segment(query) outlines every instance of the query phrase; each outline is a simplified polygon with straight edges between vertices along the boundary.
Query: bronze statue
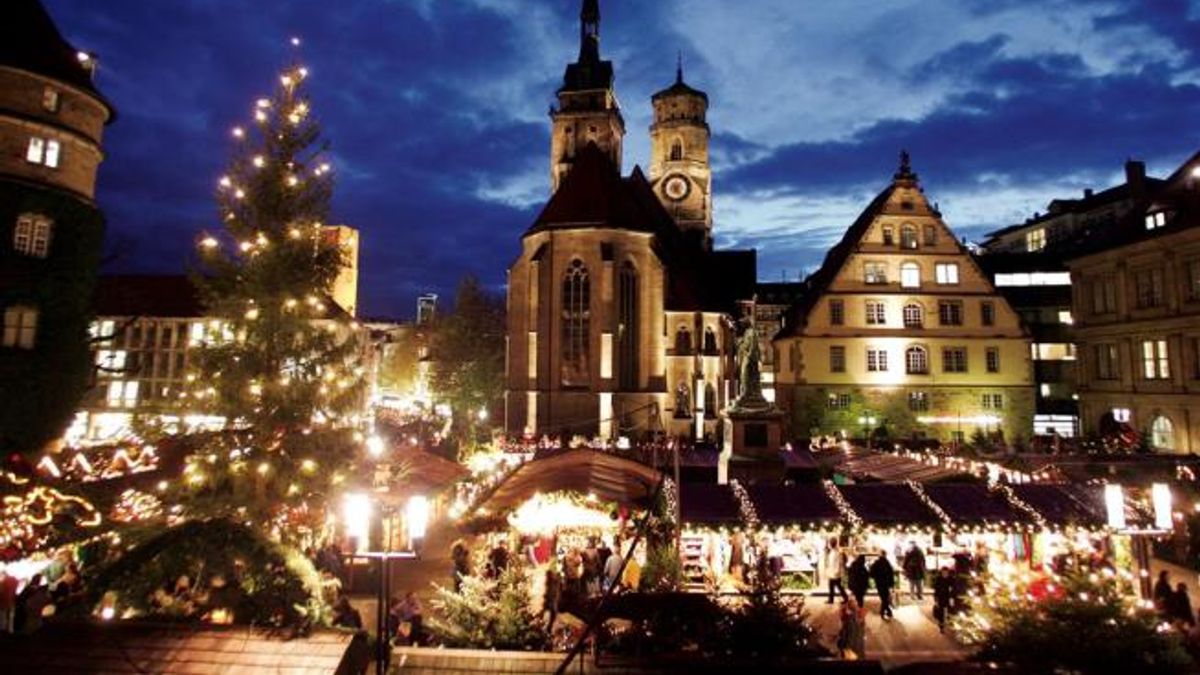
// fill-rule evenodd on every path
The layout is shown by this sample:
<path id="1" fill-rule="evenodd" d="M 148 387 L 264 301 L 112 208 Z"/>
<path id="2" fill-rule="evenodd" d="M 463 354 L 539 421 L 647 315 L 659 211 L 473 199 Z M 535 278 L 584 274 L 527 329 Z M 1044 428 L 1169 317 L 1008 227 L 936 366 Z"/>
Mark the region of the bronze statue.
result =
<path id="1" fill-rule="evenodd" d="M 735 404 L 737 409 L 761 409 L 770 407 L 769 403 L 762 394 L 761 367 L 761 356 L 759 338 L 753 316 L 745 318 L 746 327 L 738 341 L 738 347 L 740 394 Z"/>

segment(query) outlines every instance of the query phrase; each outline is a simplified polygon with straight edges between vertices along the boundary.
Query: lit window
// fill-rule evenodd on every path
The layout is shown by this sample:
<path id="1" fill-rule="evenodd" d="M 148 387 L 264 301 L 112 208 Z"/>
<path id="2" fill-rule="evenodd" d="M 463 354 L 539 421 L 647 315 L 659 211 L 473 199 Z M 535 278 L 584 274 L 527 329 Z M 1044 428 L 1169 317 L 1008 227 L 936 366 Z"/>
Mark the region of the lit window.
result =
<path id="1" fill-rule="evenodd" d="M 1150 213 L 1145 216 L 1145 230 L 1154 230 L 1163 227 L 1166 221 L 1166 212 L 1159 211 L 1161 212 Z"/>
<path id="2" fill-rule="evenodd" d="M 1070 272 L 1033 272 L 1031 273 L 1004 273 L 996 274 L 994 282 L 995 286 L 1000 287 L 1051 286 L 1066 286 L 1071 285 Z"/>
<path id="3" fill-rule="evenodd" d="M 832 410 L 843 410 L 849 408 L 851 404 L 851 395 L 844 393 L 840 394 L 830 394 L 827 400 L 828 408 Z"/>
<path id="4" fill-rule="evenodd" d="M 993 347 L 988 347 L 985 354 L 986 360 L 986 369 L 988 373 L 998 373 L 1000 370 L 1000 352 L 999 348 Z"/>
<path id="5" fill-rule="evenodd" d="M 888 368 L 888 355 L 886 349 L 876 348 L 868 348 L 867 353 L 867 368 L 868 372 L 887 372 Z"/>
<path id="6" fill-rule="evenodd" d="M 905 305 L 903 309 L 903 320 L 905 328 L 921 328 L 923 325 L 923 308 L 918 304 L 914 302 Z"/>
<path id="7" fill-rule="evenodd" d="M 26 159 L 31 163 L 44 165 L 51 168 L 55 168 L 59 166 L 60 152 L 60 143 L 56 140 L 48 140 L 36 137 L 31 137 L 28 145 Z"/>
<path id="8" fill-rule="evenodd" d="M 901 286 L 905 288 L 920 288 L 920 268 L 915 262 L 906 262 L 901 265 Z"/>
<path id="9" fill-rule="evenodd" d="M 6 309 L 4 315 L 4 327 L 1 346 L 27 349 L 33 349 L 36 339 L 38 316 L 38 309 L 22 306 L 14 306 Z"/>
<path id="10" fill-rule="evenodd" d="M 959 272 L 957 263 L 938 263 L 935 268 L 936 272 L 936 279 L 938 284 L 946 285 L 959 284 Z"/>
<path id="11" fill-rule="evenodd" d="M 906 374 L 928 374 L 929 370 L 928 361 L 928 354 L 924 347 L 917 346 L 912 346 L 907 349 L 905 353 Z"/>
<path id="12" fill-rule="evenodd" d="M 1072 343 L 1033 343 L 1031 346 L 1031 355 L 1034 360 L 1051 361 L 1067 361 L 1075 359 L 1075 345 Z"/>
<path id="13" fill-rule="evenodd" d="M 109 372 L 120 371 L 125 368 L 127 352 L 123 350 L 110 350 L 104 349 L 97 352 L 96 364 L 101 368 Z"/>
<path id="14" fill-rule="evenodd" d="M 913 225 L 902 225 L 901 232 L 901 247 L 905 249 L 918 249 L 918 243 L 917 230 Z"/>
<path id="15" fill-rule="evenodd" d="M 830 365 L 830 372 L 837 373 L 844 373 L 846 370 L 845 346 L 831 346 L 829 355 Z"/>
<path id="16" fill-rule="evenodd" d="M 1169 356 L 1166 340 L 1148 340 L 1142 342 L 1143 366 L 1144 377 L 1149 380 L 1166 379 L 1170 378 Z"/>
<path id="17" fill-rule="evenodd" d="M 998 393 L 984 393 L 981 401 L 983 409 L 996 410 L 1003 409 L 1003 395 Z"/>
<path id="18" fill-rule="evenodd" d="M 1132 418 L 1130 409 L 1126 408 L 1112 408 L 1112 413 L 1114 421 L 1121 423 L 1129 423 Z"/>
<path id="19" fill-rule="evenodd" d="M 943 365 L 943 371 L 947 373 L 963 373 L 967 372 L 967 351 L 965 347 L 951 347 L 942 349 Z"/>
<path id="20" fill-rule="evenodd" d="M 204 343 L 205 333 L 205 326 L 203 322 L 193 322 L 190 327 L 190 343 L 194 346 L 200 345 Z"/>
<path id="21" fill-rule="evenodd" d="M 887 279 L 886 264 L 882 262 L 866 262 L 864 265 L 864 279 L 866 284 L 887 284 Z"/>
<path id="22" fill-rule="evenodd" d="M 866 321 L 867 325 L 886 325 L 886 306 L 883 301 L 869 300 L 866 303 Z"/>
<path id="23" fill-rule="evenodd" d="M 1048 383 L 1041 383 L 1039 386 L 1039 390 L 1041 397 L 1046 398 L 1050 397 L 1051 393 L 1051 385 Z"/>
<path id="24" fill-rule="evenodd" d="M 45 110 L 53 113 L 58 112 L 60 103 L 60 95 L 57 89 L 49 87 L 44 89 L 42 105 Z"/>
<path id="25" fill-rule="evenodd" d="M 1171 450 L 1175 448 L 1173 425 L 1169 418 L 1160 415 L 1153 420 L 1151 426 L 1151 438 L 1152 446 L 1156 449 L 1167 450 Z"/>
<path id="26" fill-rule="evenodd" d="M 1043 250 L 1046 245 L 1046 232 L 1044 228 L 1037 228 L 1026 233 L 1025 237 L 1026 241 L 1026 248 L 1027 252 L 1035 252 Z"/>
<path id="27" fill-rule="evenodd" d="M 1058 317 L 1059 323 L 1066 325 L 1072 325 L 1074 323 L 1072 314 L 1070 310 L 1060 310 L 1058 313 Z"/>
<path id="28" fill-rule="evenodd" d="M 130 408 L 136 406 L 138 398 L 139 382 L 135 381 L 114 381 L 109 383 L 106 399 L 109 407 L 123 407 Z"/>

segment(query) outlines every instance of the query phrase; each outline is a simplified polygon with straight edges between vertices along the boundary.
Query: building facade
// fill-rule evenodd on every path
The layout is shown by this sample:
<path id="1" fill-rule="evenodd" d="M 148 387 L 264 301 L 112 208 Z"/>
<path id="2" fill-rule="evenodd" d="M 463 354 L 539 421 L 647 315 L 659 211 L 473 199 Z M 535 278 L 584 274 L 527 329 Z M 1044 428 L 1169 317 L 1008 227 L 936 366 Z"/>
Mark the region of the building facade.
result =
<path id="1" fill-rule="evenodd" d="M 1200 177 L 1200 154 L 1193 156 L 1153 191 L 1148 192 L 1114 228 L 1102 237 L 1094 237 L 1068 261 L 1073 285 L 1073 300 L 1077 349 L 1081 423 L 1086 434 L 1108 434 L 1125 429 L 1142 433 L 1145 444 L 1164 452 L 1194 452 L 1200 449 L 1200 315 L 1200 200 L 1196 188 Z"/>
<path id="2" fill-rule="evenodd" d="M 654 122 L 650 130 L 653 157 L 648 178 L 638 167 L 627 177 L 621 172 L 624 123 L 615 93 L 613 65 L 600 57 L 600 14 L 597 0 L 584 0 L 578 61 L 567 66 L 552 119 L 550 200 L 521 240 L 521 254 L 509 269 L 507 307 L 506 429 L 511 433 L 597 434 L 607 437 L 662 431 L 701 438 L 715 435 L 718 413 L 733 395 L 731 348 L 741 301 L 753 300 L 756 260 L 753 251 L 714 251 L 711 247 L 711 170 L 708 160 L 707 95 L 687 85 L 679 68 L 673 85 L 653 95 Z"/>
<path id="3" fill-rule="evenodd" d="M 3 319 L 0 350 L 0 452 L 32 452 L 62 437 L 85 390 L 91 369 L 87 335 L 91 300 L 104 232 L 103 216 L 94 202 L 97 170 L 103 158 L 102 139 L 104 128 L 114 118 L 114 110 L 94 86 L 95 58 L 68 45 L 38 0 L 12 0 L 6 3 L 0 33 L 0 315 Z"/>
<path id="4" fill-rule="evenodd" d="M 1030 341 L 1017 316 L 927 200 L 905 154 L 891 184 L 876 197 L 827 256 L 821 268 L 808 279 L 805 293 L 775 341 L 777 402 L 790 416 L 793 435 L 844 433 L 855 436 L 884 427 L 894 436 L 917 436 L 963 441 L 979 433 L 993 435 L 1000 431 L 1007 440 L 1029 435 L 1034 407 Z"/>

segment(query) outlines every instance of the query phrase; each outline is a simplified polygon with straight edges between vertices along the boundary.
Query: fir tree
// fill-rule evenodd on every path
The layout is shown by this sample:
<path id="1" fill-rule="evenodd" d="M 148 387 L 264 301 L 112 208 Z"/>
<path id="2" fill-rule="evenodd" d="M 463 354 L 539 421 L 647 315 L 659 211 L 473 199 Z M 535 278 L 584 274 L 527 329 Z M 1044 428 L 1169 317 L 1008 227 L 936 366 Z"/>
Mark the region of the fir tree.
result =
<path id="1" fill-rule="evenodd" d="M 185 405 L 202 407 L 226 419 L 226 432 L 209 436 L 191 457 L 184 475 L 189 515 L 235 512 L 261 518 L 306 512 L 318 519 L 331 487 L 343 481 L 360 451 L 364 385 L 357 325 L 329 297 L 329 289 L 346 262 L 344 252 L 325 233 L 333 184 L 326 146 L 304 91 L 308 70 L 297 64 L 284 70 L 271 97 L 257 100 L 253 112 L 255 123 L 250 129 L 234 128 L 235 147 L 228 171 L 220 180 L 216 198 L 225 231 L 200 238 L 201 265 L 195 276 L 211 320 Z"/>
<path id="2" fill-rule="evenodd" d="M 431 629 L 446 647 L 465 647 L 485 649 L 540 649 L 546 647 L 546 634 L 540 613 L 535 609 L 529 581 L 524 570 L 519 564 L 510 561 L 510 565 L 495 579 L 473 576 L 464 577 L 459 593 L 439 586 L 431 603 L 436 612 L 429 623 Z"/>

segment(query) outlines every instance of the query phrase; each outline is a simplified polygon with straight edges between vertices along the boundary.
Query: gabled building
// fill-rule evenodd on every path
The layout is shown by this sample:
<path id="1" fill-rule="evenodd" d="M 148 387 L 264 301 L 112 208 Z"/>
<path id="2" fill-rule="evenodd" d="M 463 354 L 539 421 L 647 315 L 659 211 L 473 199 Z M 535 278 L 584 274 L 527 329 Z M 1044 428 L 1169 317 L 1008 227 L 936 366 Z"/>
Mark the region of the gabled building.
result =
<path id="1" fill-rule="evenodd" d="M 1188 159 L 1156 189 L 1147 192 L 1119 223 L 1082 243 L 1068 261 L 1072 282 L 1081 420 L 1085 434 L 1105 434 L 1123 430 L 1145 433 L 1149 445 L 1161 451 L 1194 452 L 1200 449 L 1200 221 L 1200 152 Z"/>
<path id="2" fill-rule="evenodd" d="M 793 436 L 844 432 L 854 436 L 883 427 L 895 436 L 920 436 L 950 440 L 969 440 L 977 430 L 986 434 L 1002 432 L 1007 440 L 1029 435 L 1034 408 L 1029 340 L 1018 317 L 928 201 L 905 153 L 890 185 L 871 202 L 807 282 L 806 290 L 786 326 L 775 338 L 777 404 L 790 415 Z"/>

